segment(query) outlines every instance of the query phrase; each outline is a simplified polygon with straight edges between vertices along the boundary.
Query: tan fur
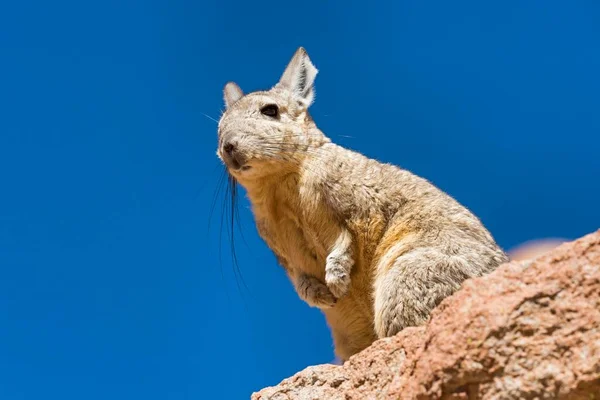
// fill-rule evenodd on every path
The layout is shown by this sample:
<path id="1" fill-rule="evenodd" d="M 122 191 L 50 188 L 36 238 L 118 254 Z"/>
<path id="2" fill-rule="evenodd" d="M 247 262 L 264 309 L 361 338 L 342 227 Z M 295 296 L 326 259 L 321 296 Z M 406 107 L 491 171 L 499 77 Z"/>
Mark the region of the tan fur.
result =
<path id="1" fill-rule="evenodd" d="M 422 324 L 436 305 L 459 288 L 464 280 L 490 272 L 508 258 L 474 214 L 427 181 L 393 165 L 381 163 L 335 144 L 319 130 L 307 111 L 314 98 L 314 81 L 317 71 L 304 49 L 299 48 L 277 84 L 270 90 L 244 94 L 235 83 L 228 83 L 223 91 L 227 109 L 220 119 L 218 154 L 234 177 L 247 191 L 259 233 L 287 272 L 301 299 L 323 311 L 331 328 L 337 356 L 344 360 L 371 344 L 376 338 L 393 335 L 406 327 Z M 261 109 L 270 104 L 277 104 L 279 111 L 275 117 L 264 114 Z"/>

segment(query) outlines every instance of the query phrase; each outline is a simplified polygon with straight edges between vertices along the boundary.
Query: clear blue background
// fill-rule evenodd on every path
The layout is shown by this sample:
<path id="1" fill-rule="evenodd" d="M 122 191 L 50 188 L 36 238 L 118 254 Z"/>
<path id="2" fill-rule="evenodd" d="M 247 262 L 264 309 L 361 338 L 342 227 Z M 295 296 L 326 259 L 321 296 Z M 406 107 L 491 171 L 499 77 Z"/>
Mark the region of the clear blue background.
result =
<path id="1" fill-rule="evenodd" d="M 360 2 L 341 1 L 265 2 L 241 1 L 22 1 L 2 2 L 0 13 L 0 393 L 1 399 L 168 399 L 247 398 L 253 390 L 276 383 L 304 367 L 333 360 L 331 340 L 322 315 L 299 300 L 271 254 L 257 236 L 246 200 L 240 195 L 240 217 L 245 244 L 237 231 L 239 266 L 248 289 L 237 286 L 225 229 L 219 239 L 221 211 L 226 199 L 221 191 L 209 230 L 209 211 L 222 170 L 216 157 L 216 122 L 222 108 L 222 85 L 235 79 L 246 92 L 274 85 L 297 46 L 305 46 L 319 71 L 313 116 L 321 128 L 336 141 L 378 159 L 398 164 L 427 178 L 468 206 L 482 219 L 505 249 L 537 237 L 578 237 L 600 227 L 600 160 L 600 4 L 596 1 L 424 2 L 420 1 Z"/>

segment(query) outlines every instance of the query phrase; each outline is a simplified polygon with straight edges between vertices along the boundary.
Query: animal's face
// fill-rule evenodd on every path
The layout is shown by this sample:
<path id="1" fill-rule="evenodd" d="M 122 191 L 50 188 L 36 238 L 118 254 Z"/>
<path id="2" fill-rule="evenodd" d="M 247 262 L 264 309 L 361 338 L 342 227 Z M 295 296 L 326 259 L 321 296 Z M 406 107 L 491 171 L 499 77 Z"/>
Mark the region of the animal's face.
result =
<path id="1" fill-rule="evenodd" d="M 224 91 L 226 110 L 219 121 L 217 154 L 227 167 L 230 173 L 237 178 L 249 178 L 274 172 L 295 162 L 309 144 L 310 140 L 307 129 L 313 124 L 307 111 L 314 98 L 314 81 L 317 71 L 310 61 L 304 49 L 300 48 L 289 63 L 278 84 L 268 91 L 260 91 L 244 95 L 239 86 L 231 82 L 226 85 Z"/>

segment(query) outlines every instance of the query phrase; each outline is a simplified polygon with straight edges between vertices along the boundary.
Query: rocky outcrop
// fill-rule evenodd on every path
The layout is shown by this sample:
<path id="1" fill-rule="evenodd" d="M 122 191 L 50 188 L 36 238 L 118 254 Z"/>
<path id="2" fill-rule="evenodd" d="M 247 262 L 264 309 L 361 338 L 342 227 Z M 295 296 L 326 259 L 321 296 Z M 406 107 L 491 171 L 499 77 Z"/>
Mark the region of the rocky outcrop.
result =
<path id="1" fill-rule="evenodd" d="M 368 399 L 600 399 L 600 230 L 573 242 L 563 244 L 533 261 L 516 261 L 503 265 L 491 274 L 465 282 L 461 290 L 443 301 L 434 311 L 427 326 L 405 329 L 394 337 L 382 339 L 349 360 L 342 366 L 324 365 L 309 367 L 274 387 L 266 388 L 252 395 L 252 400 Z"/>

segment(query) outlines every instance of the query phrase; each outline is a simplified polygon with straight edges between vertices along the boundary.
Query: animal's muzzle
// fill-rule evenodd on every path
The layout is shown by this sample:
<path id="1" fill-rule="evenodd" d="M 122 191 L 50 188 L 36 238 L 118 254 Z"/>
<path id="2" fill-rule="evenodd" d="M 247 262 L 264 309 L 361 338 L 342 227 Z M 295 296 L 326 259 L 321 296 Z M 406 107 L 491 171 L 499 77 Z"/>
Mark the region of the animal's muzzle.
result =
<path id="1" fill-rule="evenodd" d="M 246 161 L 244 156 L 239 150 L 238 144 L 233 141 L 224 141 L 222 145 L 222 149 L 221 153 L 225 163 L 228 167 L 237 170 L 241 168 L 245 165 Z"/>

